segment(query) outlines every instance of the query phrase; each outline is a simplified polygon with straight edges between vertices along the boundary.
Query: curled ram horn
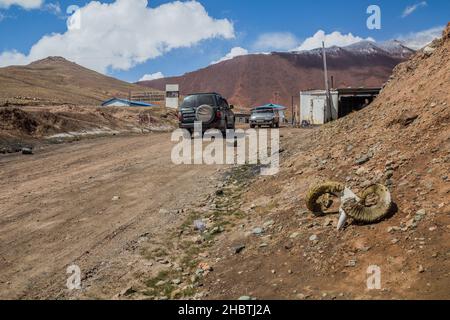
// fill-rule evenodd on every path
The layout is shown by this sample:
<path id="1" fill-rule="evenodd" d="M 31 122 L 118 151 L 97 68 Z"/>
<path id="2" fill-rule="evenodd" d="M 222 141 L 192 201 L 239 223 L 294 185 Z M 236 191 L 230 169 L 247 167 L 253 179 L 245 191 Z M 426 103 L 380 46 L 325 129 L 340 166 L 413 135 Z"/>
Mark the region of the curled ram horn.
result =
<path id="1" fill-rule="evenodd" d="M 341 197 L 341 195 L 345 188 L 343 184 L 336 182 L 329 181 L 327 182 L 321 183 L 312 187 L 308 192 L 306 198 L 306 205 L 308 209 L 316 215 L 320 216 L 324 214 L 324 207 L 328 207 L 319 201 L 320 198 L 326 195 L 333 195 L 337 197 Z"/>
<path id="2" fill-rule="evenodd" d="M 368 187 L 359 195 L 354 194 L 351 190 L 341 183 L 333 182 L 326 182 L 313 186 L 308 192 L 306 199 L 307 208 L 315 214 L 319 216 L 324 214 L 324 207 L 328 209 L 328 206 L 323 204 L 323 196 L 328 195 L 333 195 L 341 198 L 341 206 L 339 210 L 340 216 L 337 228 L 338 230 L 343 227 L 348 217 L 353 218 L 356 222 L 365 223 L 374 223 L 379 221 L 386 217 L 390 212 L 392 208 L 392 201 L 390 192 L 385 186 L 378 184 L 373 185 Z M 369 206 L 367 201 L 370 196 L 375 196 L 376 204 Z"/>
<path id="3" fill-rule="evenodd" d="M 359 196 L 360 200 L 356 199 L 349 199 L 343 202 L 342 207 L 346 214 L 358 222 L 365 223 L 375 223 L 385 218 L 391 212 L 392 206 L 392 200 L 390 192 L 387 187 L 379 184 L 375 184 L 365 189 Z M 367 206 L 367 198 L 370 196 L 376 196 L 376 204 L 372 206 Z"/>

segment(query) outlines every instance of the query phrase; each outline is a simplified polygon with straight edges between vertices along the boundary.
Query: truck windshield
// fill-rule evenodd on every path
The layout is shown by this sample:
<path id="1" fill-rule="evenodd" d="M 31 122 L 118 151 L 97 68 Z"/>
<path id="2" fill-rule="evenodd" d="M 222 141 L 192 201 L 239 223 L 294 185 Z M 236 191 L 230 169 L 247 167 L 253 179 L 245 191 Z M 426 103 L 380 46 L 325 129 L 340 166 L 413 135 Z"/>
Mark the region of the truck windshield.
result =
<path id="1" fill-rule="evenodd" d="M 265 108 L 267 109 L 261 109 L 253 110 L 252 114 L 253 112 L 253 114 L 268 113 L 274 113 L 273 109 L 269 108 Z"/>

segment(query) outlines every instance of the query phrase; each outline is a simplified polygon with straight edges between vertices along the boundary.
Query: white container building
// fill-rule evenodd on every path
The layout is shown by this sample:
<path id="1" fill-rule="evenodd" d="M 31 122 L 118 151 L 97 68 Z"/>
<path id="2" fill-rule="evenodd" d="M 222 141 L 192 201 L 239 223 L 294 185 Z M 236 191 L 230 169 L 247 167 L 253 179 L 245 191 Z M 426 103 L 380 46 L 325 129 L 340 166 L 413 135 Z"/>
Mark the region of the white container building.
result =
<path id="1" fill-rule="evenodd" d="M 338 91 L 330 91 L 331 101 L 331 116 L 330 111 L 327 107 L 326 99 L 326 90 L 312 90 L 310 91 L 304 91 L 300 92 L 300 122 L 306 121 L 313 125 L 320 125 L 325 123 L 331 120 L 336 120 L 338 117 Z"/>
<path id="2" fill-rule="evenodd" d="M 380 92 L 381 88 L 343 88 L 330 90 L 331 104 L 331 114 L 326 102 L 326 90 L 312 90 L 300 92 L 300 123 L 307 122 L 312 125 L 321 125 L 345 116 L 353 112 L 361 110 L 367 106 L 377 97 Z"/>

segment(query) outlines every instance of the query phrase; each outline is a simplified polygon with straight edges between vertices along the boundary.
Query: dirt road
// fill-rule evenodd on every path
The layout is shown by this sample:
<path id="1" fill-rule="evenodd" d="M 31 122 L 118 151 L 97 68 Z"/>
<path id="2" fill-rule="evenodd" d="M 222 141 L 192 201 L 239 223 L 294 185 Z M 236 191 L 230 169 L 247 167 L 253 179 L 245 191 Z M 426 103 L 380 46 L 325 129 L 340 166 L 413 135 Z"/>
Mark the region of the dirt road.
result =
<path id="1" fill-rule="evenodd" d="M 0 298 L 110 298 L 117 294 L 126 282 L 132 281 L 133 272 L 151 272 L 152 265 L 144 265 L 135 245 L 144 239 L 151 241 L 183 222 L 183 209 L 196 202 L 213 190 L 218 167 L 212 166 L 174 166 L 170 159 L 172 145 L 169 133 L 143 136 L 104 138 L 84 141 L 62 146 L 52 146 L 31 156 L 15 155 L 0 158 Z M 79 265 L 82 273 L 83 291 L 72 292 L 66 289 L 67 267 L 73 264 Z"/>

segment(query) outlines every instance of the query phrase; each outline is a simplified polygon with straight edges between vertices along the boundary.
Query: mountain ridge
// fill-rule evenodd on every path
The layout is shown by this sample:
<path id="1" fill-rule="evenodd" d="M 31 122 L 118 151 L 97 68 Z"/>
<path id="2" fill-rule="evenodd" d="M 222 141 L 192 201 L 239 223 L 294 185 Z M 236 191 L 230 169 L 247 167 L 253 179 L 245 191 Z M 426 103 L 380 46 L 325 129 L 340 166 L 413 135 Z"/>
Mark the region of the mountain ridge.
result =
<path id="1" fill-rule="evenodd" d="M 227 97 L 230 102 L 245 109 L 265 103 L 272 102 L 291 106 L 292 98 L 298 95 L 301 90 L 318 89 L 324 87 L 323 80 L 323 71 L 322 48 L 307 51 L 285 52 L 273 52 L 269 54 L 253 54 L 240 56 L 179 76 L 139 82 L 137 84 L 163 90 L 167 83 L 179 83 L 182 96 L 194 92 L 202 92 L 217 91 Z M 326 49 L 330 77 L 334 76 L 334 87 L 381 87 L 389 78 L 394 67 L 415 52 L 399 43 L 391 43 L 384 45 L 385 49 L 381 48 L 382 44 L 377 44 L 370 42 L 361 42 L 356 44 L 344 47 L 331 47 Z"/>
<path id="2" fill-rule="evenodd" d="M 141 91 L 146 89 L 138 85 L 125 82 L 89 69 L 58 56 L 51 56 L 44 59 L 38 60 L 23 66 L 11 66 L 0 68 L 0 105 L 38 105 L 42 104 L 49 105 L 65 104 L 82 105 L 97 105 L 108 98 L 115 97 L 126 97 L 130 91 Z"/>

